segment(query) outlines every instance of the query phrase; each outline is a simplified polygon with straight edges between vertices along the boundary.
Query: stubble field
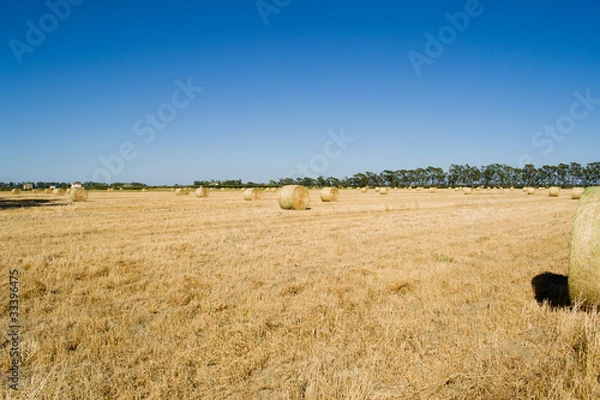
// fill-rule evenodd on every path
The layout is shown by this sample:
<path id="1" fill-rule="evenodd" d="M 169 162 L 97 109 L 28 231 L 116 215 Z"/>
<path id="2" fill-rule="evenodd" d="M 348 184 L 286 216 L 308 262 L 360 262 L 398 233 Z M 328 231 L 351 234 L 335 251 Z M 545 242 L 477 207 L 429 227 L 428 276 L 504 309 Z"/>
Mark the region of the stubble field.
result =
<path id="1" fill-rule="evenodd" d="M 386 196 L 343 189 L 338 203 L 321 203 L 317 191 L 311 191 L 311 210 L 286 212 L 277 206 L 275 193 L 264 193 L 260 201 L 244 201 L 240 191 L 213 191 L 208 198 L 177 197 L 171 192 L 91 192 L 86 203 L 69 203 L 65 198 L 24 193 L 19 198 L 60 200 L 58 205 L 0 209 L 0 240 L 2 332 L 9 332 L 9 270 L 19 270 L 20 375 L 18 392 L 9 388 L 10 342 L 6 334 L 2 340 L 0 397 L 26 399 L 467 399 L 529 398 L 534 399 L 600 399 L 600 319 L 597 313 L 567 308 L 554 309 L 537 304 L 530 280 L 544 271 L 567 275 L 571 231 L 577 203 L 565 189 L 557 199 L 542 191 L 531 197 L 519 190 L 480 190 L 468 196 L 454 190 L 392 191 Z M 2 192 L 2 204 L 17 197 Z"/>

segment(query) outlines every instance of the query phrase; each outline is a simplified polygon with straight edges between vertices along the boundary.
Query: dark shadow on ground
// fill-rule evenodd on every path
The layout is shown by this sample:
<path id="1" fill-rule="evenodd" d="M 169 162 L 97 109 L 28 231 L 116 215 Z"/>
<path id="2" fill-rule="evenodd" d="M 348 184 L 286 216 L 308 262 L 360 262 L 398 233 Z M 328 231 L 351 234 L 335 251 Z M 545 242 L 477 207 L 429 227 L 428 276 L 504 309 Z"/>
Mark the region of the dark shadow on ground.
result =
<path id="1" fill-rule="evenodd" d="M 45 206 L 60 206 L 65 204 L 64 201 L 59 200 L 45 199 L 0 199 L 0 210 L 12 209 L 19 208 L 40 207 Z"/>
<path id="2" fill-rule="evenodd" d="M 536 301 L 541 305 L 545 302 L 552 308 L 562 308 L 571 307 L 571 302 L 568 290 L 568 276 L 556 274 L 548 272 L 545 272 L 534 277 L 531 282 Z"/>

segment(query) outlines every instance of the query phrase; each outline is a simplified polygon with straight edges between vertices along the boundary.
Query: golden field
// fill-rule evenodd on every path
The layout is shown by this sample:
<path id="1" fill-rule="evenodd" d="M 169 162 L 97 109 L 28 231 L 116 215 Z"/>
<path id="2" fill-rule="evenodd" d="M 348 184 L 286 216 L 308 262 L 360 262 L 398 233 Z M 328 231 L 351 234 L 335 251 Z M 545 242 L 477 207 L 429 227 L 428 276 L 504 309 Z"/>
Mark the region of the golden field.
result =
<path id="1" fill-rule="evenodd" d="M 9 270 L 19 270 L 20 376 L 18 392 L 9 388 L 8 373 L 11 363 L 7 335 L 0 354 L 2 373 L 0 397 L 20 399 L 579 399 L 600 399 L 600 318 L 597 313 L 537 304 L 530 281 L 544 271 L 567 275 L 571 232 L 577 203 L 566 189 L 556 199 L 543 190 L 530 197 L 520 190 L 479 190 L 470 195 L 442 188 L 433 194 L 426 190 L 391 190 L 388 195 L 342 189 L 339 202 L 321 203 L 318 190 L 311 190 L 311 210 L 286 212 L 278 207 L 275 193 L 263 192 L 261 200 L 244 201 L 241 191 L 211 191 L 209 197 L 177 196 L 172 192 L 90 192 L 87 203 L 72 203 L 65 198 L 41 194 L 0 194 L 0 206 L 14 199 L 59 200 L 58 205 L 0 209 L 0 258 L 2 266 L 2 332 L 9 332 Z"/>

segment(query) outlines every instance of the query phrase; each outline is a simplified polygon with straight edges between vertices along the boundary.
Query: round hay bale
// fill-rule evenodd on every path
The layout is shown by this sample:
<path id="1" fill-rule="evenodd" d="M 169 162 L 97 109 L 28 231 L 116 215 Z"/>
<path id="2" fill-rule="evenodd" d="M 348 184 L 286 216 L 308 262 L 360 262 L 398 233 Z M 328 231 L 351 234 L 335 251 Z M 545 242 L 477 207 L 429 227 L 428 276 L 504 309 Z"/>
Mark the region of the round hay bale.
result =
<path id="1" fill-rule="evenodd" d="M 549 192 L 548 193 L 549 197 L 558 197 L 560 193 L 561 189 L 561 188 L 557 186 L 553 186 L 549 188 Z"/>
<path id="2" fill-rule="evenodd" d="M 44 193 L 47 194 L 52 194 L 52 189 L 51 189 L 48 188 L 44 190 Z"/>
<path id="3" fill-rule="evenodd" d="M 107 188 L 107 192 L 113 192 L 114 190 L 114 188 Z"/>
<path id="4" fill-rule="evenodd" d="M 584 191 L 584 188 L 580 187 L 573 187 L 571 195 L 572 199 L 576 199 L 577 200 L 581 198 Z"/>
<path id="5" fill-rule="evenodd" d="M 142 188 L 141 191 L 142 192 L 147 192 L 147 189 L 146 188 Z"/>
<path id="6" fill-rule="evenodd" d="M 326 202 L 337 202 L 338 200 L 339 195 L 339 191 L 337 188 L 333 187 L 325 187 L 320 190 L 320 195 L 321 201 Z"/>
<path id="7" fill-rule="evenodd" d="M 310 197 L 308 189 L 306 187 L 299 185 L 287 185 L 282 187 L 278 194 L 278 198 L 277 198 L 279 206 L 283 209 L 290 210 L 305 210 L 309 207 Z"/>
<path id="8" fill-rule="evenodd" d="M 437 191 L 437 187 L 430 187 L 429 190 L 430 193 L 436 193 Z"/>
<path id="9" fill-rule="evenodd" d="M 57 188 L 53 190 L 53 194 L 57 196 L 64 196 L 65 194 L 65 190 L 61 188 Z"/>
<path id="10" fill-rule="evenodd" d="M 522 190 L 525 194 L 528 190 L 528 187 L 523 187 Z"/>
<path id="11" fill-rule="evenodd" d="M 530 187 L 528 188 L 527 189 L 527 195 L 534 195 L 536 193 L 536 189 L 534 187 Z"/>
<path id="12" fill-rule="evenodd" d="M 244 200 L 249 201 L 255 200 L 259 200 L 261 197 L 261 191 L 257 188 L 248 188 L 244 190 L 243 194 Z"/>
<path id="13" fill-rule="evenodd" d="M 184 193 L 184 189 L 181 188 L 177 188 L 175 191 L 175 195 L 178 196 L 182 196 L 186 193 Z"/>
<path id="14" fill-rule="evenodd" d="M 376 187 L 375 190 L 375 192 L 380 192 L 380 188 L 378 187 Z"/>
<path id="15" fill-rule="evenodd" d="M 32 189 L 32 193 L 36 193 L 40 190 L 37 189 Z"/>
<path id="16" fill-rule="evenodd" d="M 200 187 L 196 189 L 195 194 L 197 198 L 203 198 L 208 197 L 209 193 L 209 189 L 208 188 Z"/>
<path id="17" fill-rule="evenodd" d="M 382 195 L 387 195 L 389 192 L 389 188 L 387 187 L 383 187 L 379 189 L 379 193 Z"/>
<path id="18" fill-rule="evenodd" d="M 70 194 L 72 190 L 71 188 L 67 188 L 66 190 L 66 194 Z"/>
<path id="19" fill-rule="evenodd" d="M 590 187 L 585 190 L 578 204 L 573 227 L 571 240 L 568 277 L 569 294 L 572 301 L 581 301 L 584 307 L 600 307 L 600 187 Z"/>
<path id="20" fill-rule="evenodd" d="M 365 187 L 364 187 L 360 189 L 360 192 L 363 193 L 367 193 L 368 191 L 369 190 Z"/>
<path id="21" fill-rule="evenodd" d="M 12 189 L 11 192 L 12 194 L 16 195 L 20 195 L 21 193 L 21 189 L 15 188 L 16 189 Z"/>
<path id="22" fill-rule="evenodd" d="M 88 196 L 88 195 L 87 191 L 83 188 L 72 188 L 69 194 L 72 201 L 77 202 L 83 202 L 87 200 Z"/>
<path id="23" fill-rule="evenodd" d="M 470 187 L 466 187 L 463 189 L 463 193 L 466 195 L 469 195 L 473 193 L 473 189 Z"/>

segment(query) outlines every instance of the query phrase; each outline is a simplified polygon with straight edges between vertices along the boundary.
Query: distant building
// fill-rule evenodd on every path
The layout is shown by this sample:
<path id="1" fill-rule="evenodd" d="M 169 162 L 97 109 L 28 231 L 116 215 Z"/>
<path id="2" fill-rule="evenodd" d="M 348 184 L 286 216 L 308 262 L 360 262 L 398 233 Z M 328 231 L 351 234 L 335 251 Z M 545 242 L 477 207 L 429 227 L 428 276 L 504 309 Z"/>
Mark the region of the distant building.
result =
<path id="1" fill-rule="evenodd" d="M 24 184 L 23 185 L 23 190 L 32 190 L 33 188 L 33 184 L 31 183 L 26 183 Z"/>
<path id="2" fill-rule="evenodd" d="M 71 188 L 80 188 L 82 187 L 82 183 L 78 181 L 72 183 Z"/>

